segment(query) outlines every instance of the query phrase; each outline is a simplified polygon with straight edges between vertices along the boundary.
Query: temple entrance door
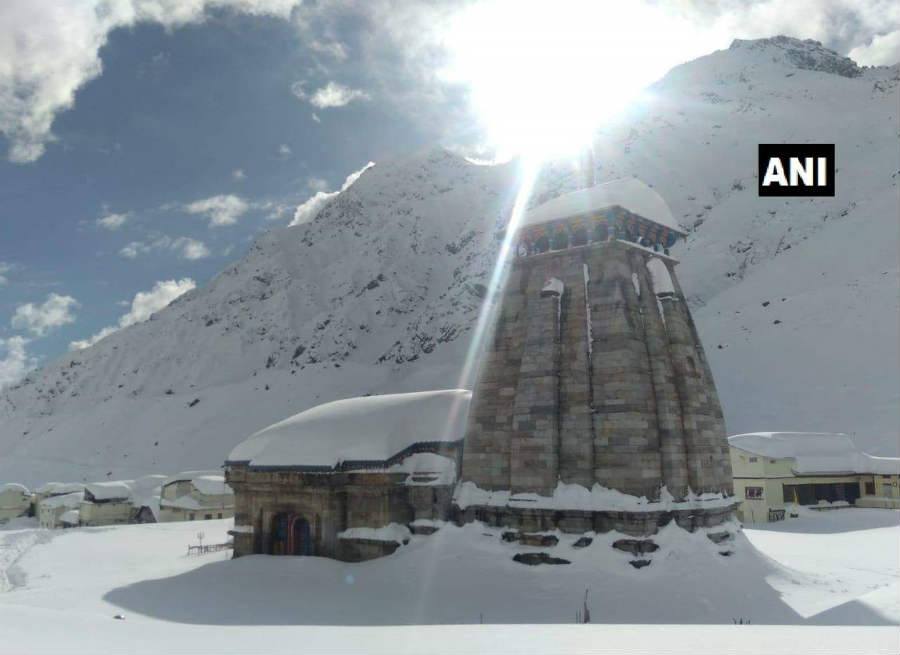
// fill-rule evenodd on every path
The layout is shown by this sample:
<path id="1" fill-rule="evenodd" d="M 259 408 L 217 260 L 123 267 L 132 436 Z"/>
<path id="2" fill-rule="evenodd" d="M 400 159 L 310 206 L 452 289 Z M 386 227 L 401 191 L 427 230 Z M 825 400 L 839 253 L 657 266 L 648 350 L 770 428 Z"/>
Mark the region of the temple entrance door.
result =
<path id="1" fill-rule="evenodd" d="M 271 555 L 312 555 L 312 542 L 310 524 L 304 517 L 291 513 L 280 513 L 273 516 L 272 523 Z"/>
<path id="2" fill-rule="evenodd" d="M 312 547 L 311 532 L 309 523 L 305 518 L 294 516 L 291 527 L 291 553 L 295 555 L 302 555 L 307 556 L 312 555 Z"/>

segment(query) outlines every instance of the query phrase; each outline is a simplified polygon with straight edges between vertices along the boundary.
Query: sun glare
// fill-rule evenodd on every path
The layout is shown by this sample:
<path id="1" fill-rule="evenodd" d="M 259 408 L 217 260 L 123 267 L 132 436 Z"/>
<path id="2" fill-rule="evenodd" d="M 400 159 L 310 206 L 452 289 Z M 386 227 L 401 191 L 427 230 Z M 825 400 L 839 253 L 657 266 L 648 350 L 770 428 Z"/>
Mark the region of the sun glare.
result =
<path id="1" fill-rule="evenodd" d="M 700 31 L 685 20 L 638 1 L 610 2 L 569 0 L 543 1 L 490 0 L 473 5 L 456 16 L 444 38 L 452 59 L 443 74 L 447 80 L 468 85 L 471 103 L 500 157 L 524 154 L 536 158 L 575 154 L 586 146 L 595 128 L 621 114 L 645 88 L 673 66 L 701 52 L 710 45 L 710 33 Z"/>

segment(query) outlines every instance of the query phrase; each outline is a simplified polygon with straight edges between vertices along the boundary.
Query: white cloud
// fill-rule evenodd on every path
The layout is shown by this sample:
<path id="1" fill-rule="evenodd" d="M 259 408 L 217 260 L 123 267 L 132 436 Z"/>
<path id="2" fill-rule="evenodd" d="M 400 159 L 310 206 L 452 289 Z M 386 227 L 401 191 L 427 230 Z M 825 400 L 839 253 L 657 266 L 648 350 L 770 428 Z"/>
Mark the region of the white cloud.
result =
<path id="1" fill-rule="evenodd" d="M 97 333 L 84 340 L 70 342 L 70 350 L 79 350 L 93 345 L 105 337 L 121 329 L 146 320 L 154 313 L 169 305 L 172 301 L 187 292 L 196 288 L 196 283 L 191 278 L 185 278 L 178 281 L 174 280 L 158 281 L 150 291 L 138 292 L 134 297 L 130 306 L 130 311 L 119 318 L 118 325 L 105 327 Z"/>
<path id="2" fill-rule="evenodd" d="M 35 365 L 35 360 L 28 356 L 26 349 L 29 340 L 19 336 L 14 336 L 7 339 L 0 338 L 0 353 L 4 354 L 0 362 L 0 390 L 16 383 Z"/>
<path id="3" fill-rule="evenodd" d="M 99 226 L 109 230 L 116 230 L 126 223 L 131 214 L 127 213 L 109 213 L 102 217 L 96 220 L 96 224 Z"/>
<path id="4" fill-rule="evenodd" d="M 99 52 L 113 29 L 133 26 L 141 22 L 154 22 L 170 28 L 205 20 L 208 9 L 226 8 L 247 14 L 276 16 L 287 19 L 301 0 L 193 0 L 181 2 L 170 0 L 85 0 L 78 2 L 61 2 L 57 0 L 3 0 L 0 5 L 0 130 L 9 140 L 9 161 L 20 163 L 35 161 L 43 154 L 46 144 L 54 139 L 51 129 L 56 114 L 74 105 L 76 91 L 87 82 L 101 74 L 102 68 Z"/>
<path id="5" fill-rule="evenodd" d="M 19 330 L 25 330 L 36 336 L 43 336 L 55 328 L 75 322 L 75 317 L 73 310 L 79 307 L 79 303 L 72 297 L 51 293 L 43 304 L 28 303 L 17 307 L 11 321 L 12 327 Z"/>
<path id="6" fill-rule="evenodd" d="M 352 173 L 346 178 L 339 191 L 329 192 L 323 191 L 319 191 L 295 209 L 293 220 L 288 224 L 291 226 L 302 224 L 311 221 L 332 199 L 351 186 L 366 170 L 375 165 L 374 162 L 369 162 L 359 170 Z"/>
<path id="7" fill-rule="evenodd" d="M 282 158 L 286 158 L 290 156 L 292 152 L 291 148 L 286 144 L 281 144 L 278 149 L 278 153 Z"/>
<path id="8" fill-rule="evenodd" d="M 178 250 L 184 259 L 192 260 L 196 260 L 208 257 L 211 253 L 207 246 L 201 241 L 186 237 L 179 237 L 172 243 L 172 248 Z"/>
<path id="9" fill-rule="evenodd" d="M 348 57 L 348 53 L 346 48 L 340 41 L 329 41 L 313 40 L 308 43 L 309 48 L 315 52 L 327 55 L 338 61 L 345 61 Z"/>
<path id="10" fill-rule="evenodd" d="M 308 100 L 314 106 L 321 109 L 340 107 L 344 106 L 356 100 L 370 100 L 370 95 L 360 89 L 353 89 L 335 82 L 329 82 L 326 86 L 319 89 L 314 92 Z"/>
<path id="11" fill-rule="evenodd" d="M 232 178 L 237 181 L 241 181 L 246 179 L 246 175 L 243 169 L 238 168 L 232 171 Z"/>
<path id="12" fill-rule="evenodd" d="M 5 275 L 12 270 L 13 266 L 5 262 L 0 261 L 0 288 L 8 283 L 8 277 Z"/>
<path id="13" fill-rule="evenodd" d="M 219 195 L 196 201 L 183 206 L 183 210 L 188 213 L 207 216 L 210 220 L 209 227 L 227 226 L 235 224 L 240 217 L 250 209 L 251 205 L 237 195 L 228 194 L 226 195 Z"/>
<path id="14" fill-rule="evenodd" d="M 328 189 L 328 184 L 326 180 L 314 176 L 307 179 L 307 186 L 314 191 L 324 191 Z"/>
<path id="15" fill-rule="evenodd" d="M 146 241 L 131 241 L 118 251 L 120 256 L 130 259 L 134 259 L 141 255 L 148 254 L 153 251 L 162 250 L 167 250 L 178 253 L 183 259 L 194 260 L 200 259 L 210 256 L 210 251 L 204 242 L 184 236 L 173 239 L 164 235 L 152 240 Z"/>
<path id="16" fill-rule="evenodd" d="M 857 47 L 850 51 L 849 56 L 859 64 L 872 66 L 900 64 L 900 29 L 886 34 L 875 36 L 869 44 Z"/>

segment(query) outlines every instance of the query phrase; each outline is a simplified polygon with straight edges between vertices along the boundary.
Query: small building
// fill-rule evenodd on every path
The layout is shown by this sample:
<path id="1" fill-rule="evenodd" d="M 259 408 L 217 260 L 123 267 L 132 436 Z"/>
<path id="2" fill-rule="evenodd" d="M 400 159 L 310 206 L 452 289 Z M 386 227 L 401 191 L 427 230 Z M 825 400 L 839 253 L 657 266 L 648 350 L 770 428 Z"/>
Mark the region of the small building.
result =
<path id="1" fill-rule="evenodd" d="M 132 523 L 154 523 L 159 521 L 160 503 L 162 491 L 162 486 L 168 480 L 168 476 L 162 475 L 147 475 L 135 480 L 132 486 L 132 502 L 133 510 Z"/>
<path id="2" fill-rule="evenodd" d="M 37 509 L 36 514 L 41 528 L 54 529 L 62 526 L 61 520 L 63 515 L 72 510 L 79 510 L 84 496 L 83 485 L 77 485 L 79 489 L 75 491 L 60 491 L 51 495 L 43 495 L 37 503 Z M 75 485 L 60 485 L 55 489 L 60 490 L 73 488 Z M 69 514 L 66 520 L 71 520 L 73 515 Z"/>
<path id="3" fill-rule="evenodd" d="M 134 513 L 132 498 L 132 487 L 133 481 L 110 481 L 85 484 L 84 495 L 78 511 L 79 524 L 85 526 L 98 526 L 131 523 Z"/>
<path id="4" fill-rule="evenodd" d="M 471 392 L 455 389 L 345 399 L 320 405 L 259 431 L 232 450 L 226 463 L 226 478 L 235 491 L 235 527 L 233 531 L 235 557 L 249 554 L 316 555 L 347 561 L 359 561 L 389 554 L 407 540 L 413 530 L 431 531 L 436 523 L 448 518 Z"/>
<path id="5" fill-rule="evenodd" d="M 12 519 L 29 514 L 32 496 L 28 489 L 23 485 L 15 483 L 0 485 L 0 524 Z"/>
<path id="6" fill-rule="evenodd" d="M 729 437 L 731 461 L 734 474 L 735 493 L 741 502 L 737 512 L 742 521 L 750 523 L 784 519 L 790 505 L 812 506 L 819 508 L 845 507 L 850 505 L 900 509 L 900 458 L 878 457 L 859 450 L 849 435 L 827 433 L 769 432 L 744 434 Z"/>
<path id="7" fill-rule="evenodd" d="M 234 494 L 220 471 L 186 471 L 166 479 L 161 486 L 161 492 L 158 521 L 163 522 L 221 519 L 234 517 Z"/>

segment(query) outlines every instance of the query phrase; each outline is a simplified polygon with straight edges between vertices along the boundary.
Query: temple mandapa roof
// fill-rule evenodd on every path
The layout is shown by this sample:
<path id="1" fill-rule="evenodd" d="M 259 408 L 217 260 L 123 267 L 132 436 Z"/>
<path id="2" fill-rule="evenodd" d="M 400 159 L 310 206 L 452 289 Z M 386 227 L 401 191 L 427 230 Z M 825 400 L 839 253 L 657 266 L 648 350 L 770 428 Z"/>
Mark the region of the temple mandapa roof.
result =
<path id="1" fill-rule="evenodd" d="M 773 432 L 760 432 L 732 436 L 728 438 L 730 445 L 750 453 L 774 459 L 782 459 L 789 458 L 794 460 L 793 471 L 798 474 L 833 474 L 870 473 L 888 475 L 900 475 L 900 458 L 873 456 L 858 449 L 849 435 L 838 433 Z"/>
<path id="2" fill-rule="evenodd" d="M 405 449 L 418 443 L 459 441 L 463 439 L 471 392 L 460 389 L 452 389 L 351 398 L 319 405 L 259 431 L 232 450 L 226 462 L 230 464 L 242 463 L 254 467 L 315 467 L 332 469 L 346 461 L 385 462 Z"/>
<path id="3" fill-rule="evenodd" d="M 552 199 L 526 212 L 520 226 L 535 225 L 554 220 L 563 219 L 618 205 L 631 212 L 668 228 L 683 235 L 685 231 L 676 221 L 662 196 L 643 182 L 635 178 L 621 178 L 591 187 L 570 192 Z"/>

